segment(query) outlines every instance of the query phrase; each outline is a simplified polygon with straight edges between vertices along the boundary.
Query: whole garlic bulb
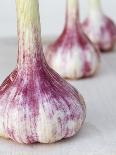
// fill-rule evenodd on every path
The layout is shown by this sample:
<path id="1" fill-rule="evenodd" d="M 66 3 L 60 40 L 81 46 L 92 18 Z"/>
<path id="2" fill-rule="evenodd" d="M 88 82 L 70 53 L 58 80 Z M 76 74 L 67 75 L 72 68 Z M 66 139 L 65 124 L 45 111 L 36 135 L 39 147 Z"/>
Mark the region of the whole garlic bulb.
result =
<path id="1" fill-rule="evenodd" d="M 66 138 L 70 137 L 76 134 L 80 129 L 84 121 L 85 117 L 85 104 L 83 98 L 77 90 L 75 89 L 48 66 L 44 58 L 41 40 L 40 23 L 38 13 L 38 0 L 16 0 L 17 10 L 18 36 L 18 60 L 16 69 L 9 75 L 0 87 L 0 136 L 11 139 L 20 143 L 26 143 L 26 144 L 38 142 L 43 143 L 50 143 Z"/>
<path id="2" fill-rule="evenodd" d="M 105 51 L 109 51 L 113 49 L 115 47 L 116 43 L 116 26 L 114 22 L 108 17 L 104 14 L 101 8 L 100 0 L 88 0 L 89 2 L 89 15 L 85 20 L 83 24 L 83 29 L 86 34 L 90 39 L 93 43 L 95 43 L 102 52 Z"/>
<path id="3" fill-rule="evenodd" d="M 55 71 L 59 73 L 62 77 L 72 79 L 76 79 L 93 75 L 97 70 L 99 65 L 99 52 L 92 43 L 86 36 L 83 32 L 79 19 L 79 9 L 78 0 L 67 0 L 66 20 L 65 27 L 63 32 L 57 40 L 52 44 L 48 46 L 45 53 L 46 59 L 48 63 Z"/>

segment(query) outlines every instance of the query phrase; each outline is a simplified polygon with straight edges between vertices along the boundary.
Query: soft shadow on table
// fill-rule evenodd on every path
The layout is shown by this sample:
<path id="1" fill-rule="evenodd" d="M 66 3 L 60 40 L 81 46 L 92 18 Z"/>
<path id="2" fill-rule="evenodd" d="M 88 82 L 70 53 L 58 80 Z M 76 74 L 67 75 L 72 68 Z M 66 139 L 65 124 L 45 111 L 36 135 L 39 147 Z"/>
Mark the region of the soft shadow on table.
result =
<path id="1" fill-rule="evenodd" d="M 49 147 L 51 148 L 52 146 L 57 147 L 58 145 L 58 148 L 61 144 L 61 146 L 66 144 L 67 146 L 67 142 L 69 146 L 70 143 L 74 143 L 76 142 L 84 140 L 82 139 L 87 139 L 93 137 L 97 135 L 101 135 L 100 129 L 99 131 L 94 125 L 93 125 L 87 122 L 83 125 L 83 126 L 81 130 L 74 136 L 70 138 L 64 139 L 55 143 L 51 144 L 43 144 L 37 143 L 28 145 L 24 144 L 19 144 L 16 142 L 14 142 L 11 140 L 4 139 L 0 138 L 0 144 L 4 145 L 3 144 L 3 143 L 9 148 L 13 148 L 14 146 L 17 151 L 22 149 L 23 147 L 23 151 L 25 149 L 27 151 L 34 149 L 41 148 L 39 147 L 43 148 L 41 147 L 49 148 Z"/>
<path id="2" fill-rule="evenodd" d="M 100 130 L 95 127 L 95 126 L 88 122 L 84 123 L 84 124 L 82 128 L 79 132 L 80 133 L 76 133 L 78 134 L 70 138 L 64 139 L 58 142 L 56 142 L 61 144 L 65 142 L 71 143 L 69 142 L 75 142 L 76 140 L 76 142 L 81 140 L 86 139 L 93 137 L 97 135 L 101 135 L 101 134 Z"/>

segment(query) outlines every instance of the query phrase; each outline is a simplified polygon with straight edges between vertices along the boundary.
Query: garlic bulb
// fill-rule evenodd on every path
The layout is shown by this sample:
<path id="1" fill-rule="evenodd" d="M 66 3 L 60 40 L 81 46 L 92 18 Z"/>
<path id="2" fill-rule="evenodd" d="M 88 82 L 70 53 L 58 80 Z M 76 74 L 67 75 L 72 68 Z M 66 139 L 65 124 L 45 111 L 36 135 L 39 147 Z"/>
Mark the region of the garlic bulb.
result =
<path id="1" fill-rule="evenodd" d="M 100 1 L 101 0 L 88 0 L 89 2 L 89 15 L 86 19 L 83 24 L 83 28 L 84 32 L 85 32 L 92 42 L 93 42 L 98 46 L 101 51 L 108 51 L 113 49 L 116 43 L 116 26 L 112 20 L 104 14 L 101 8 Z"/>
<path id="2" fill-rule="evenodd" d="M 79 20 L 79 9 L 78 0 L 67 0 L 66 20 L 66 22 L 65 27 L 63 32 L 60 36 L 53 44 L 49 45 L 47 49 L 45 54 L 48 64 L 62 76 L 62 77 L 72 79 L 76 79 L 90 76 L 94 74 L 98 68 L 99 64 L 99 53 L 98 51 L 85 35 L 82 30 Z"/>
<path id="3" fill-rule="evenodd" d="M 17 12 L 18 34 L 18 57 L 17 66 L 15 70 L 10 74 L 0 87 L 0 136 L 11 139 L 20 143 L 26 143 L 26 144 L 38 142 L 43 143 L 50 143 L 66 138 L 70 137 L 76 134 L 80 129 L 84 121 L 85 117 L 85 104 L 83 98 L 77 90 L 75 89 L 48 66 L 44 58 L 41 40 L 40 23 L 38 13 L 38 0 L 16 0 Z"/>

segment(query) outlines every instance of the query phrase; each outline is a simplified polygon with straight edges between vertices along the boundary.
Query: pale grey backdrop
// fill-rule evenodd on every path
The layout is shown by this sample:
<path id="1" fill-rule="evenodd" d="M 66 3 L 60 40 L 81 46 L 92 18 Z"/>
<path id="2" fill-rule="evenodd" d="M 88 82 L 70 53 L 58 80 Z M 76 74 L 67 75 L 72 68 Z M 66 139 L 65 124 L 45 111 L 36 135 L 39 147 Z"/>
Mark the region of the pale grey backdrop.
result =
<path id="1" fill-rule="evenodd" d="M 56 35 L 60 32 L 61 32 L 64 22 L 64 16 L 65 0 L 40 0 L 40 11 L 41 15 L 42 31 L 42 35 L 48 36 L 53 35 L 51 36 Z M 16 23 L 15 4 L 15 0 L 0 0 L 0 37 L 7 37 L 16 36 Z M 102 0 L 103 8 L 106 13 L 112 18 L 116 21 L 116 0 Z M 82 19 L 86 16 L 88 7 L 87 6 L 87 0 L 80 0 L 81 6 L 81 19 Z"/>

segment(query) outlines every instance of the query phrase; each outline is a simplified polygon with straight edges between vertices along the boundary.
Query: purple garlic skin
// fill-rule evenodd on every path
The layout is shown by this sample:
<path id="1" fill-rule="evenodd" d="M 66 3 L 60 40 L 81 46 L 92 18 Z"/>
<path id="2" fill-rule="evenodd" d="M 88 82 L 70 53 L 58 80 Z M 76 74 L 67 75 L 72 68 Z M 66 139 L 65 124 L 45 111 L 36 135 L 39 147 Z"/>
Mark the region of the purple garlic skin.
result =
<path id="1" fill-rule="evenodd" d="M 116 45 L 116 24 L 108 17 L 103 13 L 101 9 L 100 4 L 95 7 L 94 5 L 95 8 L 90 8 L 90 13 L 89 15 L 85 20 L 82 25 L 83 25 L 83 29 L 85 33 L 88 37 L 101 51 L 102 52 L 112 51 Z M 90 6 L 92 7 L 91 4 L 93 2 L 90 2 Z M 92 0 L 90 0 L 88 1 L 92 1 Z M 96 1 L 96 0 L 93 0 L 94 1 Z M 97 1 L 100 1 L 98 0 L 97 0 Z"/>
<path id="2" fill-rule="evenodd" d="M 0 136 L 16 141 L 16 142 L 29 144 L 38 142 L 43 143 L 52 143 L 61 140 L 61 139 L 70 137 L 76 134 L 80 129 L 85 119 L 86 111 L 84 100 L 80 93 L 68 83 L 63 79 L 54 71 L 48 66 L 44 57 L 43 52 L 41 40 L 40 27 L 39 17 L 38 12 L 38 0 L 30 0 L 26 1 L 22 0 L 16 0 L 17 7 L 18 29 L 18 57 L 17 66 L 15 70 L 7 77 L 0 87 Z"/>
<path id="3" fill-rule="evenodd" d="M 49 46 L 48 46 L 46 54 L 46 59 L 49 65 L 58 73 L 63 77 L 65 78 L 72 79 L 77 79 L 94 75 L 97 71 L 99 67 L 100 58 L 99 53 L 99 51 L 95 47 L 88 39 L 82 31 L 77 29 L 74 32 L 74 29 L 71 30 L 67 29 L 69 30 L 64 30 L 63 34 L 60 37 L 56 42 Z M 78 25 L 78 28 L 80 28 L 80 25 Z"/>
<path id="4" fill-rule="evenodd" d="M 99 51 L 87 37 L 84 33 L 82 29 L 80 22 L 79 24 L 78 13 L 78 1 L 74 0 L 69 0 L 67 3 L 66 22 L 64 30 L 58 39 L 52 44 L 47 47 L 45 55 L 46 57 L 46 59 L 50 67 L 51 67 L 64 78 L 73 79 L 77 79 L 94 75 L 98 69 L 99 65 L 100 59 Z"/>
<path id="5" fill-rule="evenodd" d="M 40 60 L 36 54 L 37 60 L 36 64 L 30 64 L 30 66 L 27 66 L 27 71 L 23 68 L 17 69 L 11 73 L 11 74 L 3 83 L 0 88 L 0 134 L 4 137 L 9 138 L 20 143 L 26 143 L 26 144 L 38 142 L 45 143 L 50 143 L 55 142 L 64 138 L 70 137 L 76 134 L 80 129 L 84 121 L 85 117 L 85 104 L 82 96 L 69 84 L 51 69 L 48 66 L 45 61 L 40 67 Z"/>
<path id="6" fill-rule="evenodd" d="M 90 39 L 102 52 L 106 51 L 110 51 L 114 49 L 116 42 L 116 26 L 113 22 L 112 20 L 105 16 L 103 16 L 102 19 L 102 21 L 98 22 L 100 24 L 96 24 L 92 23 L 91 19 L 87 18 L 83 24 L 83 29 L 85 33 Z"/>

